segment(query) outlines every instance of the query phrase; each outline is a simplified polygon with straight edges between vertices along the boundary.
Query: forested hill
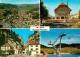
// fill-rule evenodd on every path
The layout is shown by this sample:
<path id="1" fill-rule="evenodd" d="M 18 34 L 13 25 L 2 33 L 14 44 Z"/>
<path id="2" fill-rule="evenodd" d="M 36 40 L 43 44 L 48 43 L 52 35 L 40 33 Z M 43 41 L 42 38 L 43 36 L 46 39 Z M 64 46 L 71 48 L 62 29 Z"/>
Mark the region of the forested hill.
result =
<path id="1" fill-rule="evenodd" d="M 6 9 L 11 8 L 15 8 L 19 9 L 17 8 L 23 9 L 21 8 L 25 9 L 26 8 L 27 10 L 30 9 L 28 10 L 35 9 L 37 8 L 39 11 L 39 4 L 17 4 L 19 5 L 15 4 L 12 4 L 0 3 L 0 9 Z"/>
<path id="2" fill-rule="evenodd" d="M 13 47 L 17 47 L 19 50 L 22 46 L 23 48 L 23 41 L 21 37 L 11 30 L 5 29 L 0 29 L 0 46 L 1 46 L 6 43 L 8 43 L 12 45 Z"/>
<path id="3" fill-rule="evenodd" d="M 18 5 L 10 4 L 0 3 L 0 9 L 10 8 L 14 7 L 15 9 L 17 6 Z"/>
<path id="4" fill-rule="evenodd" d="M 75 43 L 71 44 L 61 43 L 61 47 L 63 48 L 66 47 L 73 47 L 80 48 L 80 43 Z M 52 48 L 54 47 L 49 47 L 41 44 L 41 48 Z M 59 47 L 60 45 L 60 44 L 57 44 L 56 47 Z"/>
<path id="5" fill-rule="evenodd" d="M 62 48 L 67 47 L 75 47 L 79 48 L 80 47 L 80 43 L 74 43 L 70 44 L 62 43 L 62 45 L 61 43 Z M 57 44 L 56 46 L 57 48 L 60 44 Z"/>

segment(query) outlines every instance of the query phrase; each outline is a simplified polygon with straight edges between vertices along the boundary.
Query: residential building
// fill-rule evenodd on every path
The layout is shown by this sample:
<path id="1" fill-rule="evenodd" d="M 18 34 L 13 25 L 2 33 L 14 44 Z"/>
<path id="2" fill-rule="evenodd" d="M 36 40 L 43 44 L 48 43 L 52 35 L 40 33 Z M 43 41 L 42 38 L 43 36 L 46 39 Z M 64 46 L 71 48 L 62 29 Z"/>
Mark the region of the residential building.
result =
<path id="1" fill-rule="evenodd" d="M 24 50 L 27 51 L 28 51 L 29 55 L 33 56 L 40 55 L 40 43 L 30 43 L 29 46 Z"/>
<path id="2" fill-rule="evenodd" d="M 14 54 L 19 54 L 19 50 L 14 47 L 12 47 L 12 45 L 8 43 L 5 44 L 1 46 L 1 50 L 5 52 L 5 50 L 8 55 L 10 53 L 8 52 L 6 51 L 13 50 L 14 50 Z"/>
<path id="3" fill-rule="evenodd" d="M 79 19 L 79 13 L 73 15 L 72 14 L 71 19 Z"/>
<path id="4" fill-rule="evenodd" d="M 13 49 L 13 47 L 8 43 L 7 43 L 3 45 L 2 44 L 1 49 L 3 51 L 5 51 Z"/>

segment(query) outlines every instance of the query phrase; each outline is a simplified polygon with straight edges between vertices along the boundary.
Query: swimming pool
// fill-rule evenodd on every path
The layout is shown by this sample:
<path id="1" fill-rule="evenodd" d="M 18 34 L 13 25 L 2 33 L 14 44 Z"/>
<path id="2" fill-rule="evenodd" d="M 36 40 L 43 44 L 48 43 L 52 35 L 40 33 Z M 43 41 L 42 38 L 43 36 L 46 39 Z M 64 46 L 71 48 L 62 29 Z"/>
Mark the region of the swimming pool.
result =
<path id="1" fill-rule="evenodd" d="M 45 56 L 48 57 L 80 57 L 80 53 L 79 55 L 77 54 L 72 54 L 70 55 L 64 55 L 58 56 L 60 55 L 54 56 Z"/>

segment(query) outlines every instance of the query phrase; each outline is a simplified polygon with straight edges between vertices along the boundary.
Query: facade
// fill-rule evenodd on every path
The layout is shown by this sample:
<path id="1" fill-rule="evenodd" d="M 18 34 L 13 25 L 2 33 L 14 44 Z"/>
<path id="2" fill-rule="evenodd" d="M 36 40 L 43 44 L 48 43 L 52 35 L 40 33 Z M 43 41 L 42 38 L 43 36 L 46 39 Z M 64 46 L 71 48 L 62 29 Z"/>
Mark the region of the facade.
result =
<path id="1" fill-rule="evenodd" d="M 1 49 L 3 51 L 5 51 L 13 49 L 13 47 L 8 43 L 7 43 L 3 45 L 2 44 Z"/>
<path id="2" fill-rule="evenodd" d="M 29 51 L 31 52 L 31 56 L 35 56 L 40 54 L 40 44 L 38 43 L 30 43 L 29 46 Z"/>
<path id="3" fill-rule="evenodd" d="M 25 51 L 27 54 L 28 55 L 34 56 L 39 55 L 40 55 L 40 43 L 30 43 L 28 47 L 26 47 Z"/>
<path id="4" fill-rule="evenodd" d="M 19 54 L 19 53 L 18 49 L 14 49 L 15 51 L 14 55 L 15 54 Z"/>
<path id="5" fill-rule="evenodd" d="M 73 15 L 72 14 L 71 19 L 79 19 L 79 13 Z"/>
<path id="6" fill-rule="evenodd" d="M 19 54 L 19 50 L 13 47 L 8 43 L 7 43 L 1 46 L 1 48 L 2 51 L 14 50 L 14 54 Z M 8 52 L 5 53 L 10 54 Z"/>
<path id="7" fill-rule="evenodd" d="M 72 11 L 68 6 L 68 1 L 66 6 L 66 4 L 62 3 L 54 10 L 55 14 L 55 19 L 69 19 L 70 17 L 70 12 Z"/>

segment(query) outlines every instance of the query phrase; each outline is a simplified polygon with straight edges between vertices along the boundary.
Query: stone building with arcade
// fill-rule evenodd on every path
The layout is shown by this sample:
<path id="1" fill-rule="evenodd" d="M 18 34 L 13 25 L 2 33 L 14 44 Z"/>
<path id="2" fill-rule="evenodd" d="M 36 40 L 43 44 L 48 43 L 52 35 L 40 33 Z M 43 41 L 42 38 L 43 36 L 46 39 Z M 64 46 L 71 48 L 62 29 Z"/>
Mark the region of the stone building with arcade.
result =
<path id="1" fill-rule="evenodd" d="M 62 2 L 54 11 L 55 13 L 55 19 L 69 19 L 70 17 L 70 12 L 73 11 L 69 8 L 68 3 L 68 1 L 66 6 L 66 4 Z"/>

